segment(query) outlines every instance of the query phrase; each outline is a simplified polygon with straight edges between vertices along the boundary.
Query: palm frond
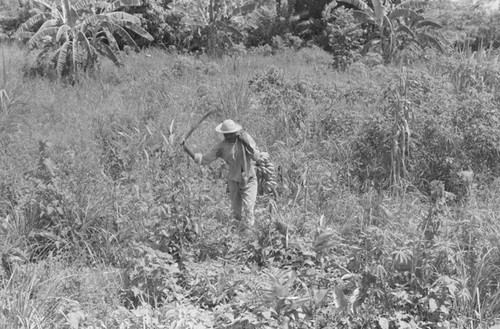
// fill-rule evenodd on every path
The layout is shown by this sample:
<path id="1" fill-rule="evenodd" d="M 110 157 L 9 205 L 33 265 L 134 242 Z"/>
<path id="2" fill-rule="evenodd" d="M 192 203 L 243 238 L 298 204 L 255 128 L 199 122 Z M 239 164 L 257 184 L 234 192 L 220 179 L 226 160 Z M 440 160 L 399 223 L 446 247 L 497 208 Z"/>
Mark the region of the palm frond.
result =
<path id="1" fill-rule="evenodd" d="M 48 15 L 45 13 L 40 13 L 42 14 L 37 14 L 33 16 L 23 23 L 18 29 L 18 33 L 27 31 L 29 30 L 35 25 L 41 21 L 43 21 L 47 19 Z"/>
<path id="2" fill-rule="evenodd" d="M 68 40 L 60 47 L 59 53 L 56 66 L 56 71 L 58 75 L 58 76 L 62 76 L 64 69 L 67 65 L 67 57 L 68 51 L 72 43 L 72 42 Z"/>
<path id="3" fill-rule="evenodd" d="M 116 39 L 112 33 L 111 33 L 109 28 L 105 26 L 104 27 L 103 25 L 102 30 L 105 34 L 109 44 L 110 48 L 117 52 L 119 51 L 119 47 L 117 42 Z M 110 23 L 106 24 L 111 27 L 110 28 L 113 28 Z"/>
<path id="4" fill-rule="evenodd" d="M 113 11 L 117 10 L 121 8 L 126 7 L 140 6 L 143 4 L 141 0 L 118 0 L 111 3 L 111 7 L 110 10 Z"/>
<path id="5" fill-rule="evenodd" d="M 80 31 L 79 31 L 76 36 L 76 41 L 83 46 L 83 47 L 86 51 L 87 54 L 83 69 L 86 70 L 89 65 L 91 65 L 92 57 L 94 53 L 89 41 L 85 34 Z"/>
<path id="6" fill-rule="evenodd" d="M 233 27 L 220 21 L 216 21 L 216 26 L 225 31 L 233 34 L 238 37 L 243 38 L 243 36 L 240 31 Z"/>
<path id="7" fill-rule="evenodd" d="M 408 34 L 411 38 L 415 38 L 415 35 L 413 31 L 408 27 L 404 25 L 400 25 L 396 30 L 397 33 L 402 32 Z"/>
<path id="8" fill-rule="evenodd" d="M 437 50 L 442 53 L 444 53 L 444 47 L 438 38 L 425 33 L 417 33 L 416 36 L 418 41 L 423 44 L 428 44 L 430 45 Z"/>
<path id="9" fill-rule="evenodd" d="M 369 12 L 357 10 L 354 10 L 352 13 L 353 17 L 365 23 L 373 24 L 374 25 L 379 26 L 379 22 L 380 23 L 373 12 Z"/>
<path id="10" fill-rule="evenodd" d="M 27 39 L 31 38 L 35 33 L 36 32 L 27 32 L 23 31 L 21 32 L 17 32 L 14 37 L 20 39 L 20 40 Z"/>
<path id="11" fill-rule="evenodd" d="M 382 27 L 386 27 L 390 34 L 392 34 L 394 30 L 394 29 L 392 21 L 388 16 L 383 16 L 382 21 Z"/>
<path id="12" fill-rule="evenodd" d="M 63 13 L 62 11 L 63 16 L 63 20 L 66 24 L 70 19 L 70 12 L 71 4 L 69 0 L 61 0 L 62 6 Z"/>
<path id="13" fill-rule="evenodd" d="M 397 9 L 401 8 L 404 9 L 409 9 L 418 10 L 423 9 L 427 6 L 429 2 L 427 1 L 423 1 L 409 0 L 411 1 L 407 1 L 403 2 L 396 6 Z"/>
<path id="14" fill-rule="evenodd" d="M 148 32 L 137 25 L 127 21 L 125 22 L 120 22 L 120 25 L 132 31 L 143 38 L 151 42 L 155 40 L 154 39 L 153 36 L 148 33 Z"/>
<path id="15" fill-rule="evenodd" d="M 385 13 L 385 9 L 382 5 L 381 0 L 372 0 L 372 2 L 374 9 L 375 14 L 378 20 L 378 21 L 382 21 L 383 17 L 387 16 L 386 15 Z"/>
<path id="16" fill-rule="evenodd" d="M 51 10 L 50 16 L 51 15 L 52 18 L 60 19 L 59 20 L 64 22 L 65 21 L 65 17 L 63 13 L 54 5 Z"/>
<path id="17" fill-rule="evenodd" d="M 106 57 L 111 60 L 114 64 L 118 66 L 122 66 L 123 64 L 123 59 L 120 54 L 119 52 L 115 51 L 108 46 L 110 45 L 108 45 L 103 42 L 96 42 L 95 47 L 96 51 L 103 56 Z"/>
<path id="18" fill-rule="evenodd" d="M 50 20 L 46 20 L 40 27 L 39 30 L 43 30 L 48 28 L 51 27 L 57 26 L 59 22 L 59 20 L 55 19 L 48 19 Z"/>
<path id="19" fill-rule="evenodd" d="M 422 44 L 416 39 L 410 39 L 409 42 L 410 42 L 407 49 L 410 51 L 412 51 L 415 53 L 416 53 L 420 50 L 423 50 L 424 48 Z"/>
<path id="20" fill-rule="evenodd" d="M 40 30 L 32 36 L 30 40 L 28 42 L 28 47 L 33 47 L 35 46 L 46 37 L 50 37 L 49 36 L 53 38 L 59 29 L 59 27 L 52 27 L 42 30 Z"/>
<path id="21" fill-rule="evenodd" d="M 246 4 L 237 8 L 233 9 L 231 17 L 232 16 L 244 15 L 253 12 L 256 8 L 257 7 L 255 3 L 250 3 Z"/>
<path id="22" fill-rule="evenodd" d="M 373 11 L 366 3 L 361 0 L 339 0 L 336 2 L 345 3 L 351 5 L 359 9 L 364 11 L 368 11 L 373 12 Z"/>
<path id="23" fill-rule="evenodd" d="M 77 11 L 79 11 L 83 9 L 88 8 L 91 6 L 93 6 L 106 10 L 110 10 L 111 8 L 111 3 L 101 0 L 81 0 L 72 6 Z"/>
<path id="24" fill-rule="evenodd" d="M 73 37 L 72 44 L 72 51 L 71 55 L 72 59 L 72 67 L 74 72 L 78 69 L 79 57 L 78 45 L 79 45 L 78 41 L 74 38 Z"/>
<path id="25" fill-rule="evenodd" d="M 428 27 L 437 28 L 441 28 L 443 27 L 439 24 L 433 21 L 427 20 L 421 20 L 415 24 L 415 28 L 421 28 Z"/>
<path id="26" fill-rule="evenodd" d="M 80 30 L 86 30 L 86 29 L 88 25 L 97 26 L 100 22 L 104 21 L 108 21 L 111 19 L 105 14 L 97 14 L 88 17 L 83 20 L 80 25 Z"/>
<path id="27" fill-rule="evenodd" d="M 51 10 L 55 5 L 55 4 L 46 0 L 36 0 L 32 2 L 37 6 L 38 6 L 43 10 Z"/>
<path id="28" fill-rule="evenodd" d="M 223 33 L 222 34 L 220 37 L 220 41 L 221 39 L 222 43 L 228 45 L 229 47 L 233 47 L 234 45 L 233 41 L 230 38 L 227 34 Z"/>
<path id="29" fill-rule="evenodd" d="M 387 15 L 390 19 L 401 18 L 413 20 L 419 20 L 423 19 L 423 17 L 413 10 L 409 9 L 401 8 L 397 8 L 399 9 L 395 9 L 392 11 Z"/>
<path id="30" fill-rule="evenodd" d="M 130 22 L 134 24 L 139 25 L 141 24 L 140 18 L 136 16 L 129 14 L 125 12 L 114 12 L 110 13 L 107 13 L 104 15 L 112 19 L 116 19 L 117 20 Z"/>
<path id="31" fill-rule="evenodd" d="M 119 25 L 115 25 L 115 29 L 114 32 L 118 34 L 124 43 L 131 47 L 132 47 L 135 49 L 137 48 L 137 44 L 127 31 Z"/>
<path id="32" fill-rule="evenodd" d="M 71 30 L 71 28 L 67 25 L 65 24 L 60 26 L 57 32 L 55 40 L 57 41 L 55 42 L 60 42 L 62 36 L 64 35 L 65 37 L 65 41 L 69 40 L 68 39 L 67 34 L 67 32 Z"/>

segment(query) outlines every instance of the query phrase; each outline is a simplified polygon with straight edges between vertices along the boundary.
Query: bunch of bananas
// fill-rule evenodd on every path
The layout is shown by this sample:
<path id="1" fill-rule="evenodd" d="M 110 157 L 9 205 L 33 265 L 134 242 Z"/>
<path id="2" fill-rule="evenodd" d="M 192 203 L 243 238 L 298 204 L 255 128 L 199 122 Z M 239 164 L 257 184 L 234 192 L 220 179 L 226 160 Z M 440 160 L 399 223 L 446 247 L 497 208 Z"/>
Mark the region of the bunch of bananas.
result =
<path id="1" fill-rule="evenodd" d="M 271 161 L 268 152 L 262 152 L 260 157 L 256 164 L 256 171 L 260 189 L 261 188 L 263 193 L 271 193 L 276 195 L 277 179 L 274 165 Z"/>

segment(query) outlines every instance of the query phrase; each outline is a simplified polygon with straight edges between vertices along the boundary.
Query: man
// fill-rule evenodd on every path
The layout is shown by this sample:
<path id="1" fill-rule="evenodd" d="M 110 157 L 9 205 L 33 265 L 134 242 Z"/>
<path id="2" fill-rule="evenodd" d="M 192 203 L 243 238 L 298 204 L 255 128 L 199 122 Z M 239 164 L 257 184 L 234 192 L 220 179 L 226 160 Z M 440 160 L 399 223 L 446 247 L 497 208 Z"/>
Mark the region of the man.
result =
<path id="1" fill-rule="evenodd" d="M 194 153 L 183 143 L 184 150 L 193 158 L 195 162 L 201 165 L 205 165 L 210 163 L 219 158 L 223 159 L 229 166 L 229 172 L 227 178 L 233 216 L 237 221 L 241 222 L 244 218 L 251 228 L 254 224 L 254 209 L 256 201 L 258 186 L 254 163 L 261 157 L 261 153 L 257 147 L 255 142 L 249 134 L 244 131 L 242 126 L 236 123 L 232 120 L 226 120 L 214 128 L 217 132 L 223 134 L 224 140 L 216 144 L 212 149 L 205 153 Z"/>

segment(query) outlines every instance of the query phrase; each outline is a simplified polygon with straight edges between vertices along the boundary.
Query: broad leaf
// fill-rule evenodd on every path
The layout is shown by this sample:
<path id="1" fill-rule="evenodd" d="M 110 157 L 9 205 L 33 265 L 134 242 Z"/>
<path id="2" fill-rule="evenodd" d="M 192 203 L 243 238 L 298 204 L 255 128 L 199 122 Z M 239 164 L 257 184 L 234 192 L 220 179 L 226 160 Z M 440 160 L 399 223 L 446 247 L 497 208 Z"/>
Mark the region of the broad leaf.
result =
<path id="1" fill-rule="evenodd" d="M 67 34 L 71 29 L 68 25 L 64 25 L 60 26 L 57 32 L 55 40 L 57 41 L 55 42 L 60 42 L 62 36 L 64 35 L 65 37 L 65 41 L 69 40 L 68 39 Z"/>
<path id="2" fill-rule="evenodd" d="M 103 9 L 109 11 L 111 8 L 111 3 L 101 0 L 81 0 L 74 4 L 73 8 L 78 11 L 84 9 L 88 8 L 92 6 Z"/>
<path id="3" fill-rule="evenodd" d="M 408 27 L 404 25 L 401 25 L 397 28 L 396 32 L 402 32 L 408 34 L 410 37 L 415 38 L 415 35 L 412 30 Z"/>
<path id="4" fill-rule="evenodd" d="M 56 67 L 56 71 L 58 75 L 58 76 L 62 76 L 63 71 L 64 69 L 67 65 L 67 57 L 68 51 L 72 43 L 68 40 L 63 44 L 59 50 L 59 53 Z"/>
<path id="5" fill-rule="evenodd" d="M 427 20 L 421 20 L 415 24 L 415 28 L 421 28 L 428 27 L 437 28 L 441 28 L 443 27 L 439 24 L 433 21 Z"/>
<path id="6" fill-rule="evenodd" d="M 87 55 L 84 66 L 84 70 L 88 69 L 87 68 L 91 63 L 92 58 L 93 54 L 94 53 L 86 36 L 80 31 L 79 31 L 76 37 L 77 42 L 79 42 L 83 47 L 86 51 Z"/>
<path id="7" fill-rule="evenodd" d="M 386 28 L 389 33 L 392 34 L 394 31 L 393 25 L 391 20 L 388 16 L 384 16 L 383 19 L 382 23 L 382 27 Z"/>
<path id="8" fill-rule="evenodd" d="M 75 37 L 74 39 L 73 37 L 72 48 L 72 68 L 74 73 L 76 71 L 78 67 L 78 63 L 82 62 L 81 61 L 80 58 L 83 56 L 79 55 L 78 44 L 79 44 Z"/>
<path id="9" fill-rule="evenodd" d="M 360 20 L 364 23 L 367 23 L 372 24 L 378 26 L 380 25 L 380 23 L 373 12 L 368 12 L 356 10 L 355 9 L 352 13 L 353 17 Z"/>
<path id="10" fill-rule="evenodd" d="M 57 19 L 49 19 L 42 24 L 38 30 L 38 31 L 46 29 L 52 27 L 57 26 L 59 22 Z"/>
<path id="11" fill-rule="evenodd" d="M 22 40 L 23 39 L 28 39 L 32 37 L 35 33 L 36 32 L 27 32 L 21 31 L 23 32 L 17 32 L 15 36 L 17 38 Z"/>
<path id="12" fill-rule="evenodd" d="M 77 18 L 76 12 L 74 10 L 71 6 L 70 0 L 61 0 L 63 12 L 62 11 L 63 17 L 63 21 L 68 25 L 73 28 L 75 26 Z"/>
<path id="13" fill-rule="evenodd" d="M 400 18 L 399 17 L 412 20 L 419 20 L 423 19 L 423 17 L 414 11 L 410 9 L 394 9 L 391 13 L 387 14 L 390 19 Z"/>
<path id="14" fill-rule="evenodd" d="M 95 46 L 97 51 L 98 52 L 102 55 L 110 59 L 114 64 L 118 66 L 122 66 L 123 64 L 123 60 L 119 52 L 114 51 L 106 44 L 102 42 L 98 42 Z"/>
<path id="15" fill-rule="evenodd" d="M 429 44 L 440 52 L 442 53 L 444 52 L 444 48 L 442 44 L 437 38 L 427 34 L 423 33 L 417 33 L 416 35 L 419 42 L 425 44 Z"/>
<path id="16" fill-rule="evenodd" d="M 243 38 L 243 35 L 235 28 L 220 21 L 216 21 L 216 26 L 220 28 L 237 36 L 238 37 Z"/>
<path id="17" fill-rule="evenodd" d="M 143 1 L 139 0 L 118 0 L 111 3 L 111 11 L 114 11 L 124 7 L 128 7 L 139 6 L 143 5 Z"/>
<path id="18" fill-rule="evenodd" d="M 339 0 L 336 2 L 345 3 L 354 6 L 359 9 L 365 11 L 373 12 L 373 11 L 366 3 L 361 0 Z"/>
<path id="19" fill-rule="evenodd" d="M 99 25 L 100 22 L 105 21 L 109 21 L 110 19 L 109 17 L 104 14 L 97 14 L 88 17 L 81 22 L 80 26 L 80 30 L 85 31 L 87 30 L 87 27 L 88 25 L 95 26 Z"/>
<path id="20" fill-rule="evenodd" d="M 56 3 L 45 0 L 35 0 L 34 3 L 34 4 L 39 6 L 42 10 L 51 10 L 56 4 Z"/>
<path id="21" fill-rule="evenodd" d="M 49 36 L 53 38 L 59 29 L 59 27 L 51 27 L 46 29 L 38 31 L 38 32 L 34 34 L 30 40 L 28 42 L 28 47 L 33 47 L 37 45 L 44 38 Z"/>
<path id="22" fill-rule="evenodd" d="M 119 25 L 115 25 L 115 33 L 117 33 L 125 44 L 134 48 L 137 48 L 137 45 L 133 38 L 132 38 L 128 32 Z"/>
<path id="23" fill-rule="evenodd" d="M 119 47 L 115 38 L 108 28 L 103 26 L 102 29 L 102 30 L 105 34 L 109 44 L 110 48 L 116 52 L 119 52 Z M 110 25 L 109 23 L 106 25 Z"/>
<path id="24" fill-rule="evenodd" d="M 374 9 L 375 14 L 378 20 L 378 21 L 382 21 L 383 17 L 387 16 L 386 15 L 385 13 L 385 9 L 382 5 L 381 1 L 379 0 L 372 0 L 372 2 Z"/>
<path id="25" fill-rule="evenodd" d="M 254 3 L 249 3 L 234 9 L 231 16 L 245 15 L 246 14 L 253 12 L 256 8 L 256 4 Z"/>
<path id="26" fill-rule="evenodd" d="M 427 1 L 419 1 L 411 0 L 409 1 L 403 2 L 396 6 L 396 8 L 410 9 L 417 10 L 423 9 L 427 6 L 429 2 Z"/>
<path id="27" fill-rule="evenodd" d="M 314 299 L 315 307 L 318 308 L 320 307 L 328 294 L 329 290 L 330 289 L 321 289 L 315 294 Z"/>
<path id="28" fill-rule="evenodd" d="M 136 16 L 123 12 L 113 12 L 111 13 L 106 13 L 105 16 L 106 16 L 113 19 L 130 22 L 134 24 L 139 25 L 141 24 L 140 18 L 139 18 Z"/>
<path id="29" fill-rule="evenodd" d="M 47 19 L 48 15 L 46 13 L 42 13 L 40 14 L 35 15 L 29 19 L 20 26 L 18 30 L 20 34 L 20 32 L 24 32 L 30 29 L 35 25 L 41 21 L 43 21 Z"/>
<path id="30" fill-rule="evenodd" d="M 228 35 L 224 34 L 222 34 L 221 39 L 223 43 L 231 47 L 235 46 L 234 45 L 232 41 L 229 37 Z"/>
<path id="31" fill-rule="evenodd" d="M 124 22 L 124 24 L 119 24 L 124 27 L 125 27 L 140 36 L 151 42 L 154 41 L 154 38 L 146 31 L 137 25 L 130 22 Z"/>

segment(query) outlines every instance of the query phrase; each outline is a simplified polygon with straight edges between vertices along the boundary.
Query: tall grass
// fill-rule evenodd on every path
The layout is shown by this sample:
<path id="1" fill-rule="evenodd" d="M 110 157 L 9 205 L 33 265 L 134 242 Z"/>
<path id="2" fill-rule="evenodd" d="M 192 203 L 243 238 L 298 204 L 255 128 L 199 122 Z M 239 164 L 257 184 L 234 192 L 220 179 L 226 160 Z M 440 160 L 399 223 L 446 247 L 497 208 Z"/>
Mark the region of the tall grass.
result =
<path id="1" fill-rule="evenodd" d="M 45 328 L 56 323 L 57 319 L 54 318 L 63 299 L 60 293 L 63 282 L 60 278 L 50 278 L 50 280 L 44 281 L 40 280 L 40 269 L 36 266 L 29 266 L 25 267 L 16 267 L 10 278 L 4 279 L 0 293 L 0 298 L 2 301 L 0 320 L 0 325 L 4 328 Z"/>
<path id="2" fill-rule="evenodd" d="M 36 327 L 68 325 L 69 313 L 83 311 L 95 327 L 122 325 L 131 329 L 143 323 L 225 325 L 232 319 L 233 327 L 252 321 L 257 324 L 300 321 L 290 314 L 307 310 L 306 295 L 325 297 L 310 308 L 325 308 L 313 316 L 331 323 L 379 323 L 379 315 L 396 326 L 401 321 L 419 321 L 465 328 L 486 328 L 498 313 L 498 227 L 500 196 L 495 188 L 486 186 L 466 205 L 444 203 L 434 206 L 425 192 L 409 188 L 401 195 L 387 193 L 373 182 L 392 178 L 392 185 L 404 185 L 411 163 L 408 148 L 414 138 L 413 116 L 446 110 L 453 105 L 446 89 L 429 91 L 428 85 L 441 86 L 431 70 L 417 72 L 358 64 L 343 72 L 333 70 L 320 50 L 284 51 L 277 56 L 249 55 L 223 58 L 215 62 L 209 58 L 169 54 L 153 49 L 144 54 L 131 54 L 124 69 L 103 61 L 101 71 L 73 86 L 38 78 L 22 77 L 20 49 L 7 47 L 4 57 L 8 74 L 2 88 L 19 100 L 8 114 L 17 128 L 0 131 L 3 148 L 0 163 L 0 252 L 8 257 L 17 248 L 27 251 L 36 265 L 14 264 L 15 272 L 3 275 L 0 296 L 5 300 L 0 325 Z M 230 117 L 242 123 L 279 168 L 279 197 L 259 196 L 257 210 L 259 225 L 253 235 L 239 236 L 231 232 L 229 207 L 224 182 L 225 168 L 219 161 L 208 167 L 198 167 L 187 158 L 178 144 L 193 122 L 209 109 L 217 110 L 187 142 L 196 151 L 204 151 L 219 139 L 213 127 Z M 248 279 L 249 273 L 279 282 L 294 282 L 284 297 L 267 294 L 265 301 Z M 335 304 L 328 289 L 363 306 L 348 315 L 332 312 Z M 422 224 L 429 218 L 441 224 L 435 239 L 426 239 Z M 155 300 L 156 306 L 126 310 L 122 306 L 149 300 Z M 294 269 L 298 277 L 290 278 L 290 271 L 271 271 L 281 266 Z M 75 301 L 73 310 L 60 309 L 65 299 Z M 423 87 L 411 90 L 410 79 L 416 79 Z M 315 249 L 313 243 L 323 236 L 325 244 Z M 445 308 L 428 310 L 434 301 Z M 372 285 L 360 280 L 374 277 Z M 265 272 L 253 263 L 270 267 Z M 445 62 L 433 67 L 444 71 Z M 348 281 L 346 274 L 361 281 Z M 384 121 L 389 112 L 393 121 Z"/>

